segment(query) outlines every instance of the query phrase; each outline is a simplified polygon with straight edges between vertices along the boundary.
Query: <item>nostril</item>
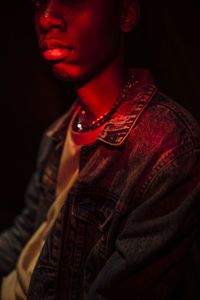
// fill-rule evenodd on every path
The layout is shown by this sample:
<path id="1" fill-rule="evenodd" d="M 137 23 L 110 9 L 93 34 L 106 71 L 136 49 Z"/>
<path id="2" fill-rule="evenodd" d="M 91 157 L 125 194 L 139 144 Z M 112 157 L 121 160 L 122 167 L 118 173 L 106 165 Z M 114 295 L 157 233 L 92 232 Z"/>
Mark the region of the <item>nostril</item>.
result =
<path id="1" fill-rule="evenodd" d="M 47 32 L 53 29 L 57 29 L 61 31 L 63 31 L 65 29 L 65 25 L 64 20 L 60 19 L 62 18 L 53 17 L 48 15 L 46 16 L 44 15 L 40 17 L 41 32 L 42 31 L 43 31 Z"/>

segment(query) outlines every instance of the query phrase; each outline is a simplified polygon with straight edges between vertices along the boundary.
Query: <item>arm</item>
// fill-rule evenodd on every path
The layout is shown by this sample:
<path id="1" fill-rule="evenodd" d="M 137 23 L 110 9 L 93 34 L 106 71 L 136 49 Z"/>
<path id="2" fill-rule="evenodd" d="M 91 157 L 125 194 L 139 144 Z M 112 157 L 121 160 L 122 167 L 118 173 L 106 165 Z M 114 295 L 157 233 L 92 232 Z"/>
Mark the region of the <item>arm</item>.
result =
<path id="1" fill-rule="evenodd" d="M 124 219 L 120 214 L 113 219 L 113 223 L 123 221 L 120 231 L 115 242 L 114 251 L 107 261 L 90 288 L 89 292 L 85 299 L 90 300 L 95 299 L 102 300 L 107 299 L 111 300 L 126 299 L 142 300 L 147 299 L 160 300 L 171 299 L 174 288 L 178 285 L 182 273 L 183 261 L 190 249 L 197 232 L 198 226 L 198 214 L 200 195 L 200 149 L 182 155 L 171 161 L 157 172 L 143 193 L 143 198 L 137 208 L 130 212 L 128 216 Z"/>
<path id="2" fill-rule="evenodd" d="M 25 194 L 25 205 L 20 214 L 16 218 L 12 226 L 4 231 L 0 235 L 0 278 L 5 275 L 12 271 L 15 267 L 18 258 L 22 250 L 36 229 L 36 223 L 39 210 L 39 195 L 40 191 L 39 184 L 40 180 L 39 179 L 40 174 L 41 166 L 46 160 L 48 156 L 49 146 L 49 140 L 45 133 L 42 138 L 39 147 L 37 158 L 36 171 L 32 176 L 27 187 Z M 49 129 L 54 126 L 52 125 Z"/>
<path id="3" fill-rule="evenodd" d="M 25 206 L 24 208 L 14 221 L 13 226 L 1 233 L 0 238 L 0 277 L 4 276 L 14 269 L 15 265 L 19 255 L 24 246 L 31 236 L 33 234 L 39 199 L 38 194 L 38 177 L 36 172 L 32 177 L 29 183 L 27 190 L 25 194 Z"/>

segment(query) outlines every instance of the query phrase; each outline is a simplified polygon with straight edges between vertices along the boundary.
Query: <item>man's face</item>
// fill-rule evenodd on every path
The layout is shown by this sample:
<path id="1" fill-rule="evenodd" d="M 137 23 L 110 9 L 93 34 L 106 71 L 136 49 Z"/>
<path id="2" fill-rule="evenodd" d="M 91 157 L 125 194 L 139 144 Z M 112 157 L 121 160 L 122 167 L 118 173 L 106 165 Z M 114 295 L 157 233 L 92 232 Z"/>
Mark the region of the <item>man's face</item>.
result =
<path id="1" fill-rule="evenodd" d="M 120 46 L 120 18 L 119 1 L 115 0 L 33 0 L 35 3 L 35 25 L 41 51 L 44 58 L 52 63 L 53 67 L 53 72 L 58 76 L 64 79 L 74 81 L 87 79 L 103 68 L 117 56 Z"/>

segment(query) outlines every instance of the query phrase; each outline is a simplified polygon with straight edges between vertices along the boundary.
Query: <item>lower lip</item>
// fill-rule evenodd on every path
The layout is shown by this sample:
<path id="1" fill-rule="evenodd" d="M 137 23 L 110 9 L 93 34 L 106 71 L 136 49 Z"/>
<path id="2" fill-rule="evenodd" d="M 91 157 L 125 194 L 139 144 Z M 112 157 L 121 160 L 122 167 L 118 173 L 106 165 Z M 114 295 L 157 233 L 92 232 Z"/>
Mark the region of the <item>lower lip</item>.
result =
<path id="1" fill-rule="evenodd" d="M 58 60 L 62 59 L 68 55 L 71 51 L 71 49 L 55 48 L 54 49 L 50 49 L 46 50 L 43 52 L 42 53 L 43 57 L 48 60 Z"/>

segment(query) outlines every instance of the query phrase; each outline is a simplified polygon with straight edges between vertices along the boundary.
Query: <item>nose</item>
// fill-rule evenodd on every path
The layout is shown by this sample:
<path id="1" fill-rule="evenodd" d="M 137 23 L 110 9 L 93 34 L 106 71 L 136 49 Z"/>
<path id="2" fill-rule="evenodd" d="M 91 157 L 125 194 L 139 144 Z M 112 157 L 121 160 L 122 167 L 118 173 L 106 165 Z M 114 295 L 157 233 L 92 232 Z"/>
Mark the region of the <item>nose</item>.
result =
<path id="1" fill-rule="evenodd" d="M 56 29 L 63 32 L 66 26 L 65 22 L 62 16 L 62 10 L 58 1 L 54 0 L 49 0 L 45 7 L 45 8 L 40 16 L 40 23 L 41 31 L 45 32 L 49 32 L 54 29 Z"/>

